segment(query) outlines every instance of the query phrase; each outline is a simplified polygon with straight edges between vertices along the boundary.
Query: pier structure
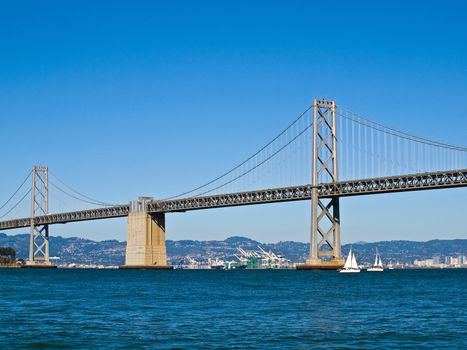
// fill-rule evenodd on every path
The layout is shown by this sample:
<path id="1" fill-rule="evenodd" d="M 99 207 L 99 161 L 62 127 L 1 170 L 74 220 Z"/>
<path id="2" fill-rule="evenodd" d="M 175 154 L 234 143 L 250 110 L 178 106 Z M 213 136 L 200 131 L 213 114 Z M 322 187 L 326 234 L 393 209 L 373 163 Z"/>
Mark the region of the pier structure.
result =
<path id="1" fill-rule="evenodd" d="M 165 213 L 151 213 L 147 211 L 147 204 L 153 199 L 149 197 L 139 197 L 138 199 L 131 202 L 129 207 L 127 233 L 127 242 L 125 260 L 125 264 L 119 268 L 124 269 L 171 269 L 172 267 L 167 265 L 166 245 L 165 236 Z"/>

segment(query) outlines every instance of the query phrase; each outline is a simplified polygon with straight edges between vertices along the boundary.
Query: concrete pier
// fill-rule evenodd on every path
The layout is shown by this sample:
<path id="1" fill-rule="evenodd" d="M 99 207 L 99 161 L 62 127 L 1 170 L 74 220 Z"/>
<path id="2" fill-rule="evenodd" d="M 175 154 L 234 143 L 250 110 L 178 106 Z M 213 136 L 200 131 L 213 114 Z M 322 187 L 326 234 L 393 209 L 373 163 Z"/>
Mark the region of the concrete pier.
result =
<path id="1" fill-rule="evenodd" d="M 344 265 L 344 259 L 340 258 L 333 258 L 335 259 L 327 260 L 327 261 L 319 259 L 308 259 L 306 263 L 305 264 L 297 265 L 296 268 L 298 270 L 336 270 L 342 268 Z"/>
<path id="2" fill-rule="evenodd" d="M 146 210 L 146 204 L 152 198 L 142 197 L 131 203 L 130 211 L 128 217 L 128 226 L 127 243 L 125 260 L 125 264 L 119 268 L 124 269 L 171 269 L 172 267 L 167 265 L 167 261 L 165 235 L 165 217 L 164 213 L 148 213 Z"/>

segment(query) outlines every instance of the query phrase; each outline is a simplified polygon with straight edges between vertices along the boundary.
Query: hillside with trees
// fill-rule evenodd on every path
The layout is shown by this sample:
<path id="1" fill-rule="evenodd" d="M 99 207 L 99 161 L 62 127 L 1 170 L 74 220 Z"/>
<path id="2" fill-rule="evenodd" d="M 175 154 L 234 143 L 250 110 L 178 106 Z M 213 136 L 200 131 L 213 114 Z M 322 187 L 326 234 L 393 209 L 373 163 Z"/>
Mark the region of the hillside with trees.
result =
<path id="1" fill-rule="evenodd" d="M 10 247 L 0 247 L 0 265 L 11 265 L 16 263 L 16 250 Z"/>

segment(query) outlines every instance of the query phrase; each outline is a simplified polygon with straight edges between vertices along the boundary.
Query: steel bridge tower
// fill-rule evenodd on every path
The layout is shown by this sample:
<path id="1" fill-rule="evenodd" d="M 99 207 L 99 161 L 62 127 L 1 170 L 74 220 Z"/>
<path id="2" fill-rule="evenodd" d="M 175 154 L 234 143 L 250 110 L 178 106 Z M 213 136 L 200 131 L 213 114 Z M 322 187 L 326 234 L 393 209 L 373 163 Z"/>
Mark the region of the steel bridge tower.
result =
<path id="1" fill-rule="evenodd" d="M 315 99 L 313 103 L 313 126 L 312 161 L 311 229 L 310 246 L 310 256 L 306 263 L 303 267 L 309 269 L 336 269 L 343 266 L 344 262 L 341 251 L 340 224 L 339 197 L 337 196 L 327 199 L 318 197 L 318 185 L 321 183 L 334 183 L 338 182 L 338 151 L 336 113 L 336 102 L 323 99 Z"/>
<path id="2" fill-rule="evenodd" d="M 48 167 L 42 166 L 34 166 L 32 169 L 32 181 L 31 202 L 30 235 L 29 258 L 26 265 L 31 266 L 51 266 L 49 258 L 49 229 L 48 224 L 39 225 L 35 225 L 35 217 L 48 215 Z"/>

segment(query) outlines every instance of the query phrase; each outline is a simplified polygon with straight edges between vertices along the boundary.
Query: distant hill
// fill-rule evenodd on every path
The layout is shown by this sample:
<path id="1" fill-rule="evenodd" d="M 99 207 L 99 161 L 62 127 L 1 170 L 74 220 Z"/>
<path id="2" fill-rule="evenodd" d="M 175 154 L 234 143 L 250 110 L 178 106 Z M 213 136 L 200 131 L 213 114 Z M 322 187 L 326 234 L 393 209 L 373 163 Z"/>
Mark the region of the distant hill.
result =
<path id="1" fill-rule="evenodd" d="M 373 243 L 356 243 L 352 244 L 353 250 L 355 251 L 359 261 L 366 262 L 373 262 L 376 247 L 386 263 L 390 261 L 404 263 L 413 263 L 415 259 L 427 259 L 437 255 L 443 260 L 445 256 L 452 256 L 467 255 L 467 239 L 455 239 L 453 240 L 432 240 L 425 242 L 407 241 L 403 240 L 393 241 L 384 241 Z M 342 248 L 344 253 L 348 253 L 350 245 L 346 245 Z"/>
<path id="2" fill-rule="evenodd" d="M 259 245 L 264 249 L 273 251 L 284 256 L 294 262 L 304 262 L 309 254 L 309 243 L 287 241 L 264 244 L 245 237 L 234 236 L 221 241 L 214 240 L 210 241 L 184 240 L 177 241 L 167 240 L 167 251 L 170 264 L 176 264 L 185 257 L 189 256 L 197 260 L 217 257 L 229 260 L 234 258 L 237 253 L 236 247 L 241 247 L 246 250 L 257 250 Z M 454 240 L 433 240 L 425 242 L 403 241 L 385 241 L 373 243 L 361 242 L 352 244 L 354 250 L 360 263 L 370 263 L 374 258 L 374 252 L 377 247 L 385 262 L 413 263 L 414 259 L 425 259 L 438 255 L 442 259 L 446 256 L 452 256 L 467 255 L 467 239 L 458 239 Z M 114 240 L 96 242 L 91 240 L 73 237 L 65 238 L 53 235 L 50 239 L 50 255 L 60 257 L 60 263 L 98 264 L 109 265 L 120 265 L 124 263 L 125 247 L 127 243 Z M 7 235 L 0 232 L 0 247 L 13 247 L 17 253 L 17 258 L 28 258 L 29 234 Z M 345 256 L 348 252 L 350 245 L 344 245 L 342 249 Z"/>
<path id="3" fill-rule="evenodd" d="M 50 236 L 50 256 L 56 256 L 60 257 L 59 263 L 101 264 L 106 265 L 120 265 L 124 263 L 124 259 L 126 242 L 121 242 L 114 240 L 96 242 L 91 240 L 74 237 L 70 238 L 64 238 L 60 236 Z M 29 234 L 7 235 L 0 233 L 0 247 L 11 247 L 15 249 L 18 258 L 28 259 L 29 250 Z"/>

